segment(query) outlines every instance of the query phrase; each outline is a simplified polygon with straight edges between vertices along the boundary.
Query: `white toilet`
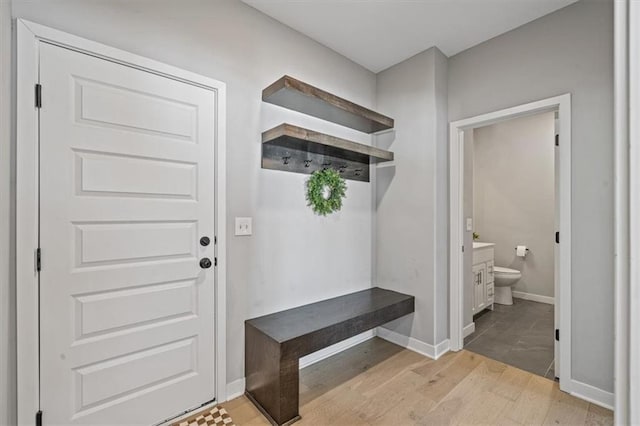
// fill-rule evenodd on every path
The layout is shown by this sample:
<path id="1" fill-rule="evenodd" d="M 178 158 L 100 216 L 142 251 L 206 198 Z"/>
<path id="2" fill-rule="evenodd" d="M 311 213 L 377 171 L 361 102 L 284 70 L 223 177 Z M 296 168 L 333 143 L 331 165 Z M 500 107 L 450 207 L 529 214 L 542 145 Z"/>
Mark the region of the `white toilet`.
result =
<path id="1" fill-rule="evenodd" d="M 506 305 L 513 305 L 512 290 L 512 286 L 516 284 L 522 276 L 520 271 L 508 268 L 498 266 L 494 266 L 494 282 L 495 290 L 494 303 Z"/>

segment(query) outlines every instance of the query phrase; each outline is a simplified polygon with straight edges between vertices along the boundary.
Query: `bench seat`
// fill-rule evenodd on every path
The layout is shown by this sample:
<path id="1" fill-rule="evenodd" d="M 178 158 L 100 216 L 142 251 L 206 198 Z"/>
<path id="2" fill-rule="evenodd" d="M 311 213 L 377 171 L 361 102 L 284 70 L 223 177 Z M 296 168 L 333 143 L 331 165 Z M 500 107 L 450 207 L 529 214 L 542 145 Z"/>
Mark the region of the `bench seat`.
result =
<path id="1" fill-rule="evenodd" d="M 299 391 L 299 358 L 319 350 L 413 312 L 415 303 L 414 297 L 393 291 L 375 287 L 361 291 L 264 316 L 245 321 L 245 359 L 246 393 L 249 398 L 267 417 L 273 424 L 280 425 L 291 424 L 300 418 L 298 405 Z"/>

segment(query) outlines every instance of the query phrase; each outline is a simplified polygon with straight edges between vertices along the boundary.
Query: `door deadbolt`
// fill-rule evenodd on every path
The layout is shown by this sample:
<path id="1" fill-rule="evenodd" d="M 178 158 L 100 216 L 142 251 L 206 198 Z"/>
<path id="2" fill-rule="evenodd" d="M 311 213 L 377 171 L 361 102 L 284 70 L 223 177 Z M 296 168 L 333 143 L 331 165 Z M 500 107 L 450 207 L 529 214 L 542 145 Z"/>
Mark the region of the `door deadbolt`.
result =
<path id="1" fill-rule="evenodd" d="M 206 236 L 203 236 L 200 240 L 200 245 L 205 247 L 209 245 L 210 243 L 210 238 Z"/>

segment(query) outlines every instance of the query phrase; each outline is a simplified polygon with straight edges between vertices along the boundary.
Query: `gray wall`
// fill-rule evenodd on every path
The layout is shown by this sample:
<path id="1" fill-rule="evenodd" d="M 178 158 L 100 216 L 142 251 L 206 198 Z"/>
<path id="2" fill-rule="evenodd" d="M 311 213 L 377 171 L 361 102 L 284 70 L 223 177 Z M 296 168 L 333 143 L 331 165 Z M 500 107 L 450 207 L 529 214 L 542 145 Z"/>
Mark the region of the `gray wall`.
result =
<path id="1" fill-rule="evenodd" d="M 347 199 L 341 212 L 326 218 L 316 217 L 306 205 L 304 190 L 305 175 L 260 169 L 261 131 L 286 121 L 365 143 L 371 143 L 371 136 L 261 102 L 261 90 L 286 73 L 369 107 L 375 107 L 375 75 L 345 58 L 238 1 L 185 0 L 181 1 L 67 0 L 33 1 L 13 0 L 13 16 L 24 18 L 227 82 L 227 208 L 228 222 L 227 341 L 228 383 L 243 377 L 244 319 L 371 287 L 372 192 L 369 183 L 348 181 Z M 253 237 L 235 237 L 233 228 L 235 216 L 253 216 Z M 0 348 L 6 348 L 6 341 L 1 341 Z"/>
<path id="2" fill-rule="evenodd" d="M 416 311 L 414 315 L 389 324 L 387 328 L 431 345 L 442 342 L 447 336 L 447 203 L 446 159 L 447 155 L 446 120 L 446 58 L 438 49 L 432 48 L 378 74 L 377 95 L 378 111 L 395 118 L 395 138 L 391 144 L 389 134 L 377 138 L 395 153 L 395 167 L 377 168 L 376 173 L 377 180 L 376 245 L 376 275 L 377 285 L 414 295 L 416 299 Z"/>
<path id="3" fill-rule="evenodd" d="M 519 291 L 535 295 L 554 297 L 554 253 L 555 211 L 554 146 L 555 124 L 554 111 L 518 118 L 474 130 L 474 144 L 473 187 L 475 232 L 480 235 L 480 241 L 495 243 L 495 265 L 520 270 L 523 276 L 514 287 L 514 291 Z M 525 245 L 531 250 L 525 259 L 517 257 L 514 248 L 518 245 Z"/>
<path id="4" fill-rule="evenodd" d="M 609 0 L 582 0 L 557 12 L 539 19 L 452 57 L 449 61 L 449 120 L 456 120 L 568 92 L 572 93 L 572 280 L 572 378 L 609 392 L 613 391 L 613 192 L 613 3 Z"/>
<path id="5" fill-rule="evenodd" d="M 605 390 L 612 390 L 613 351 L 612 240 L 612 2 L 585 0 L 454 56 L 448 60 L 435 48 L 382 72 L 378 77 L 361 67 L 235 0 L 138 1 L 112 0 L 12 0 L 13 14 L 221 80 L 228 84 L 228 295 L 228 382 L 243 377 L 243 319 L 371 286 L 372 268 L 378 285 L 416 294 L 417 310 L 413 317 L 393 324 L 391 328 L 429 344 L 439 343 L 447 331 L 447 157 L 446 122 L 567 92 L 573 92 L 573 241 L 574 253 L 573 276 L 573 378 Z M 260 131 L 285 120 L 369 144 L 371 137 L 260 102 L 261 89 L 287 72 L 363 105 L 377 108 L 396 119 L 396 133 L 379 137 L 377 142 L 396 151 L 396 167 L 376 168 L 376 193 L 365 183 L 350 182 L 343 212 L 328 218 L 315 217 L 304 205 L 304 176 L 260 169 Z M 11 417 L 15 401 L 2 397 L 15 395 L 12 325 L 14 286 L 10 285 L 7 260 L 4 255 L 0 261 L 0 315 L 0 410 L 7 402 L 8 412 L 0 411 L 0 423 Z M 7 240 L 9 157 L 0 155 L 0 219 L 1 244 Z M 254 216 L 254 236 L 233 237 L 233 217 Z M 2 34 L 6 34 L 8 1 L 0 1 Z M 7 152 L 6 126 L 2 126 L 1 154 Z M 8 58 L 3 40 L 2 70 L 7 70 Z M 2 106 L 7 103 L 3 76 Z M 3 108 L 0 120 L 6 124 L 7 112 Z M 371 205 L 375 205 L 377 220 L 373 222 Z M 372 265 L 371 246 L 377 260 Z"/>

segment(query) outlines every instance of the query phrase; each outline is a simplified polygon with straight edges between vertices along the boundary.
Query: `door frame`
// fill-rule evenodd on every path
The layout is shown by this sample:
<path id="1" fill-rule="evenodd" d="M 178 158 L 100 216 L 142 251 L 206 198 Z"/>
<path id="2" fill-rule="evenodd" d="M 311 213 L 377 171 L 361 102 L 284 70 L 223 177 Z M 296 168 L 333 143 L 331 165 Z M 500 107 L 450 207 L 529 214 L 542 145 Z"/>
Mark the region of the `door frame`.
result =
<path id="1" fill-rule="evenodd" d="M 39 110 L 35 107 L 34 98 L 35 85 L 39 80 L 39 43 L 48 43 L 203 88 L 216 92 L 215 165 L 215 233 L 217 237 L 216 254 L 218 261 L 215 271 L 215 368 L 215 397 L 218 402 L 226 401 L 226 84 L 222 82 L 146 58 L 21 19 L 17 19 L 17 102 L 16 203 L 16 267 L 17 305 L 17 380 L 18 424 L 33 424 L 34 417 L 40 406 L 39 396 L 39 325 L 38 274 L 35 268 L 35 250 L 38 246 L 39 210 L 38 181 Z"/>
<path id="2" fill-rule="evenodd" d="M 449 231 L 450 243 L 450 298 L 450 347 L 454 352 L 463 349 L 464 305 L 463 291 L 464 277 L 463 247 L 464 243 L 464 212 L 463 207 L 464 185 L 464 132 L 506 120 L 549 111 L 558 111 L 559 139 L 559 180 L 556 184 L 559 195 L 559 219 L 557 224 L 561 239 L 558 249 L 559 262 L 555 263 L 556 275 L 560 279 L 555 285 L 556 290 L 555 299 L 557 317 L 556 324 L 561 330 L 562 337 L 559 342 L 560 358 L 560 387 L 567 392 L 571 392 L 571 95 L 567 93 L 562 95 L 456 121 L 450 123 L 450 155 L 449 159 L 450 179 L 449 205 L 450 209 L 450 227 Z"/>
<path id="3" fill-rule="evenodd" d="M 640 424 L 640 409 L 635 402 L 640 396 L 640 319 L 640 245 L 637 240 L 640 235 L 640 183 L 640 161 L 639 148 L 640 124 L 637 113 L 640 108 L 640 86 L 635 77 L 640 70 L 640 6 L 631 0 L 621 0 L 614 3 L 614 65 L 615 131 L 615 162 L 614 173 L 615 195 L 615 323 L 614 420 L 616 425 Z"/>

